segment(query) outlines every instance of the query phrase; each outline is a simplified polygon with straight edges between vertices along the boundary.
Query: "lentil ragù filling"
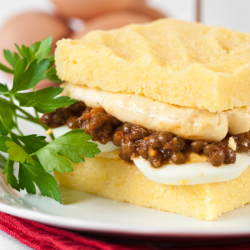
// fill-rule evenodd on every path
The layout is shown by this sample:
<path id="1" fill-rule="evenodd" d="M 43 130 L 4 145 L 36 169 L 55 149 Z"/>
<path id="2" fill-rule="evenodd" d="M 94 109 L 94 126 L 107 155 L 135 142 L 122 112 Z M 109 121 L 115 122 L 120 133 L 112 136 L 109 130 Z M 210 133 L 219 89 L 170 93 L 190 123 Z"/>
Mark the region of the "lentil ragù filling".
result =
<path id="1" fill-rule="evenodd" d="M 121 146 L 119 157 L 127 162 L 132 162 L 132 158 L 136 156 L 140 156 L 149 161 L 153 167 L 158 168 L 167 160 L 171 160 L 175 164 L 181 164 L 185 162 L 188 153 L 193 152 L 206 155 L 210 163 L 214 166 L 219 166 L 223 164 L 231 164 L 235 162 L 236 158 L 236 152 L 248 152 L 250 149 L 250 132 L 232 136 L 237 146 L 235 151 L 227 145 L 230 134 L 222 141 L 217 141 L 210 143 L 199 140 L 193 141 L 185 139 L 179 136 L 167 131 L 160 132 L 147 129 L 141 126 L 130 123 L 123 123 L 110 114 L 107 114 L 103 108 L 91 108 L 86 106 L 84 102 L 78 100 L 78 102 L 65 108 L 58 108 L 53 112 L 44 114 L 39 121 L 51 128 L 59 127 L 66 124 L 71 129 L 80 128 L 93 137 L 92 140 L 105 144 L 111 140 L 117 146 Z"/>

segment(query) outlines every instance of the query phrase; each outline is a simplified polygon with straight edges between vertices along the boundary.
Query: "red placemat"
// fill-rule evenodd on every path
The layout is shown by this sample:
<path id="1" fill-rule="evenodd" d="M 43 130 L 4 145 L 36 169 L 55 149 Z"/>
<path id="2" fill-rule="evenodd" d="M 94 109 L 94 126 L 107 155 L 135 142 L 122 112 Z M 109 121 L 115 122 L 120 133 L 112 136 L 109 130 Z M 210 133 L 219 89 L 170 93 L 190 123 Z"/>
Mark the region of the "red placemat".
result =
<path id="1" fill-rule="evenodd" d="M 131 249 L 144 250 L 154 250 L 169 249 L 174 250 L 183 249 L 183 247 L 177 247 L 172 243 L 161 241 L 160 244 L 156 242 L 151 242 L 147 239 L 131 243 L 130 240 L 116 240 L 116 243 L 111 243 L 112 238 L 103 240 L 103 237 L 97 236 L 82 234 L 49 226 L 29 220 L 23 219 L 0 212 L 0 229 L 19 240 L 21 242 L 34 249 L 41 250 L 50 250 L 54 249 L 59 250 L 82 250 L 80 249 L 89 250 L 126 250 Z M 241 242 L 227 244 L 226 240 L 224 244 L 209 246 L 191 246 L 196 241 L 193 241 L 184 246 L 186 250 L 196 250 L 200 249 L 207 250 L 217 249 L 238 250 L 250 250 L 250 239 L 242 239 Z"/>

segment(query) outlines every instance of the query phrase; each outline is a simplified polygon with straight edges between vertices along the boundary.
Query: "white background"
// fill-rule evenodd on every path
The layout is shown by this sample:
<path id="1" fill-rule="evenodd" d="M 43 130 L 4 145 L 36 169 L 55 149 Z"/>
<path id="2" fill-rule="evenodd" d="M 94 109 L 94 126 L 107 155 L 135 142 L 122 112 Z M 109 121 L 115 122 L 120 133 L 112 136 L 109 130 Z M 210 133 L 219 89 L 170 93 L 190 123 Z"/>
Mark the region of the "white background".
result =
<path id="1" fill-rule="evenodd" d="M 202 0 L 202 22 L 213 25 L 222 26 L 245 32 L 250 32 L 250 0 Z M 0 28 L 6 20 L 10 19 L 14 15 L 21 12 L 29 10 L 41 10 L 49 13 L 53 13 L 54 7 L 49 0 L 0 0 Z M 195 0 L 149 0 L 149 5 L 155 7 L 174 18 L 190 21 L 195 21 Z M 14 249 L 21 250 L 30 249 L 10 236 L 0 231 L 0 250 L 7 250 Z M 4 39 L 2 36 L 0 39 Z M 0 81 L 4 79 L 0 79 Z"/>

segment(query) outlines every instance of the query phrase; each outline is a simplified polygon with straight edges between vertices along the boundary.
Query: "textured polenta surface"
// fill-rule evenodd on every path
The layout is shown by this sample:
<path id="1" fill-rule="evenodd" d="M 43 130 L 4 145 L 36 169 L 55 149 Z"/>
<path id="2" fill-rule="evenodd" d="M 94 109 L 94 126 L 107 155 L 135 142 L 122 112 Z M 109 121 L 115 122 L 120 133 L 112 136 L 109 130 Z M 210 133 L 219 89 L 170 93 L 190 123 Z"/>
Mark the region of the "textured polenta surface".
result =
<path id="1" fill-rule="evenodd" d="M 137 168 L 134 164 L 131 165 L 119 159 L 96 158 L 86 159 L 86 163 L 74 164 L 74 172 L 61 174 L 55 171 L 55 177 L 63 186 L 109 198 L 119 201 L 129 202 L 141 206 L 154 208 L 206 220 L 212 220 L 221 214 L 236 208 L 250 202 L 250 167 L 247 168 L 244 173 L 237 178 L 233 180 L 220 183 L 195 185 L 177 186 L 160 184 L 152 181 L 145 177 Z"/>
<path id="2" fill-rule="evenodd" d="M 98 87 L 107 91 L 141 94 L 159 101 L 182 106 L 202 108 L 215 112 L 250 105 L 250 34 L 245 34 L 223 28 L 168 19 L 162 19 L 149 24 L 139 25 L 130 25 L 123 28 L 109 31 L 92 31 L 80 40 L 74 40 L 66 39 L 59 41 L 55 56 L 57 72 L 61 79 L 76 84 L 82 84 L 92 87 Z"/>

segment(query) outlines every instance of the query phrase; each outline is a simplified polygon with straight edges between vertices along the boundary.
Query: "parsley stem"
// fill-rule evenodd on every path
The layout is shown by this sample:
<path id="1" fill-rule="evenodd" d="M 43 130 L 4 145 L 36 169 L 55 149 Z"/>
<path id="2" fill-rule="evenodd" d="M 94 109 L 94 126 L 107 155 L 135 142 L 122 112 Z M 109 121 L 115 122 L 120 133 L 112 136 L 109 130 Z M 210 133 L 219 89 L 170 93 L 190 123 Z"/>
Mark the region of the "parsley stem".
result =
<path id="1" fill-rule="evenodd" d="M 12 132 L 8 125 L 6 123 L 2 116 L 0 116 L 0 120 L 5 128 L 8 132 L 14 142 L 20 146 L 21 146 L 21 145 L 17 138 L 16 139 L 16 134 Z"/>
<path id="2" fill-rule="evenodd" d="M 15 104 L 13 103 L 15 102 L 10 102 L 6 100 L 3 99 L 2 102 L 6 102 L 6 104 L 10 105 L 14 108 L 18 110 L 24 114 L 28 117 L 33 121 L 35 119 L 36 121 L 36 118 L 31 115 L 27 112 Z M 10 96 L 8 97 L 12 99 Z"/>
<path id="3" fill-rule="evenodd" d="M 35 114 L 37 119 L 40 120 L 40 118 L 37 111 L 35 109 Z"/>
<path id="4" fill-rule="evenodd" d="M 6 123 L 2 116 L 0 114 L 0 120 L 3 125 L 7 131 L 8 133 L 8 135 L 9 133 L 11 137 L 15 135 Z M 17 128 L 18 132 L 22 134 L 22 132 L 18 129 L 20 128 Z M 15 138 L 12 139 L 15 141 Z"/>
<path id="5" fill-rule="evenodd" d="M 40 123 L 41 122 L 33 117 L 32 116 L 32 120 L 28 117 L 23 116 L 19 115 L 16 116 L 18 117 L 25 120 L 29 121 L 33 121 L 32 122 L 41 126 L 45 129 L 43 130 L 47 130 L 47 126 Z M 55 138 L 53 134 L 51 134 L 49 135 L 52 140 L 56 139 Z"/>
<path id="6" fill-rule="evenodd" d="M 32 121 L 36 120 L 38 119 L 34 117 L 24 110 L 18 106 L 14 104 L 17 109 L 24 114 Z M 39 122 L 39 119 L 38 120 Z"/>
<path id="7" fill-rule="evenodd" d="M 28 117 L 26 117 L 21 115 L 17 115 L 17 117 L 18 117 L 25 120 L 30 121 L 41 126 L 46 130 L 47 130 L 47 129 L 46 125 L 41 124 L 39 120 L 38 119 L 33 117 L 34 116 Z"/>
<path id="8" fill-rule="evenodd" d="M 23 136 L 24 135 L 20 129 L 18 127 L 17 130 L 20 134 L 21 135 Z"/>
<path id="9" fill-rule="evenodd" d="M 0 120 L 5 128 L 11 136 L 12 132 L 11 130 L 5 122 L 5 121 L 0 114 Z"/>
<path id="10" fill-rule="evenodd" d="M 50 138 L 53 140 L 55 140 L 54 134 L 52 134 L 54 133 L 50 134 Z"/>
<path id="11" fill-rule="evenodd" d="M 14 111 L 14 116 L 15 122 L 17 125 L 17 114 L 15 109 Z M 12 96 L 10 94 L 9 99 L 10 97 L 10 101 L 13 105 L 14 103 Z"/>
<path id="12" fill-rule="evenodd" d="M 6 99 L 6 103 L 8 103 L 8 104 L 13 106 L 14 108 L 18 110 L 25 115 L 26 115 L 26 117 L 18 115 L 16 115 L 16 116 L 21 118 L 32 122 L 37 124 L 41 126 L 46 130 L 47 130 L 47 126 L 40 123 L 40 119 L 36 111 L 36 117 L 33 116 L 23 109 L 12 102 L 8 102 Z"/>

